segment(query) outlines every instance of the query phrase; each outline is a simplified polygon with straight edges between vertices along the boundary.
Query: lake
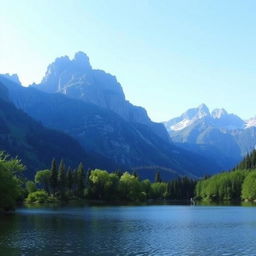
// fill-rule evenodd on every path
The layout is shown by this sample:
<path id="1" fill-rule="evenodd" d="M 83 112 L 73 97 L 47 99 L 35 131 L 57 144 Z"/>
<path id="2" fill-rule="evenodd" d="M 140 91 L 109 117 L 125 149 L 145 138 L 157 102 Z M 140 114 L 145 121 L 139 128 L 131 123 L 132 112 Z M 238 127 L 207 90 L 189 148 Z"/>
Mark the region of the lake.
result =
<path id="1" fill-rule="evenodd" d="M 0 216 L 0 255 L 7 256 L 28 256 L 81 255 L 178 255 L 184 256 L 189 255 L 201 256 L 240 255 L 256 255 L 256 207 L 226 206 L 175 206 L 162 205 L 158 206 L 142 206 L 84 207 L 44 208 L 32 209 L 26 208 L 18 209 L 14 216 Z"/>

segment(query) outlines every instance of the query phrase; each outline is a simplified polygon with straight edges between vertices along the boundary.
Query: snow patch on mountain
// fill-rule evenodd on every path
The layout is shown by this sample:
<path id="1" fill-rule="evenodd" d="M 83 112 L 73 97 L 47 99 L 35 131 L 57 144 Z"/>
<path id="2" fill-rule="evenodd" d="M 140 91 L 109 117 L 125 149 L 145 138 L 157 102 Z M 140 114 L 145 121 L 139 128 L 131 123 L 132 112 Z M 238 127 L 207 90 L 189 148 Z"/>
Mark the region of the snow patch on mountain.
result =
<path id="1" fill-rule="evenodd" d="M 256 118 L 249 120 L 246 124 L 246 122 L 236 115 L 228 113 L 224 108 L 214 109 L 210 114 L 208 107 L 204 104 L 202 104 L 196 108 L 193 108 L 188 110 L 180 116 L 172 119 L 164 123 L 167 130 L 170 133 L 174 131 L 180 131 L 200 120 L 203 119 L 210 125 L 220 129 L 229 130 L 243 129 L 247 126 L 248 127 L 256 126 Z"/>
<path id="2" fill-rule="evenodd" d="M 246 121 L 245 126 L 246 129 L 252 127 L 256 127 L 256 116 Z"/>
<path id="3" fill-rule="evenodd" d="M 185 119 L 176 124 L 171 126 L 170 129 L 174 131 L 178 131 L 183 129 L 187 127 L 193 123 L 193 120 Z"/>

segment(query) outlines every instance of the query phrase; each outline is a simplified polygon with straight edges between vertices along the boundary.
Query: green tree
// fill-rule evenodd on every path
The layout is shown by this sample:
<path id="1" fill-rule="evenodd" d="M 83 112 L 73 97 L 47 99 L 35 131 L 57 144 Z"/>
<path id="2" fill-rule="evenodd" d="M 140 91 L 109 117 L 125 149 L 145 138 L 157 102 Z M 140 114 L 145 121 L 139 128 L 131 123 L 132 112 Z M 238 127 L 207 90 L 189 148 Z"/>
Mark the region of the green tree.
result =
<path id="1" fill-rule="evenodd" d="M 156 182 L 151 184 L 151 193 L 150 197 L 153 199 L 164 199 L 166 197 L 167 189 L 167 183 L 160 182 Z"/>
<path id="2" fill-rule="evenodd" d="M 58 173 L 56 161 L 57 160 L 53 159 L 51 165 L 51 170 L 50 168 L 51 173 L 50 180 L 50 186 L 53 194 L 55 195 L 57 190 L 58 182 Z"/>
<path id="3" fill-rule="evenodd" d="M 64 162 L 65 161 L 61 160 L 58 171 L 58 178 L 57 180 L 58 184 L 58 188 L 59 194 L 62 200 L 63 198 L 64 200 L 66 188 L 66 174 Z"/>
<path id="4" fill-rule="evenodd" d="M 120 181 L 120 194 L 122 199 L 124 200 L 135 201 L 139 201 L 143 199 L 145 199 L 145 193 L 143 193 L 141 184 L 140 183 L 137 177 L 136 177 L 132 175 L 127 172 L 126 172 L 121 176 Z"/>
<path id="5" fill-rule="evenodd" d="M 242 187 L 242 199 L 247 200 L 255 200 L 256 198 L 256 171 L 251 171 L 247 176 L 244 181 Z"/>
<path id="6" fill-rule="evenodd" d="M 21 183 L 18 177 L 19 175 L 25 168 L 21 161 L 17 159 L 10 159 L 9 156 L 1 152 L 0 155 L 0 205 L 0 209 L 9 210 L 14 209 L 16 202 L 16 201 L 21 195 Z"/>
<path id="7" fill-rule="evenodd" d="M 67 183 L 67 187 L 70 193 L 72 192 L 73 186 L 73 180 L 74 182 L 73 178 L 73 174 L 71 168 L 69 167 L 66 174 L 67 175 L 66 179 Z"/>
<path id="8" fill-rule="evenodd" d="M 153 181 L 158 182 L 162 182 L 159 170 L 158 172 L 156 172 L 155 176 L 155 180 Z"/>
<path id="9" fill-rule="evenodd" d="M 103 200 L 101 199 L 106 199 L 110 196 L 109 193 L 111 193 L 111 187 L 113 184 L 115 178 L 116 176 L 116 181 L 118 185 L 118 177 L 116 174 L 112 174 L 112 177 L 110 175 L 107 171 L 103 170 L 96 169 L 92 171 L 89 177 L 90 185 L 90 196 L 94 199 L 98 199 Z"/>
<path id="10" fill-rule="evenodd" d="M 84 168 L 82 163 L 80 163 L 77 170 L 77 194 L 79 198 L 80 196 L 80 198 L 84 197 L 85 181 L 85 173 Z"/>
<path id="11" fill-rule="evenodd" d="M 35 183 L 42 185 L 42 186 L 48 194 L 50 191 L 50 187 L 49 189 L 50 183 L 51 171 L 49 170 L 39 170 L 41 171 L 37 171 L 35 177 Z"/>
<path id="12" fill-rule="evenodd" d="M 44 190 L 40 190 L 30 193 L 26 199 L 26 202 L 29 203 L 37 203 L 41 204 L 43 203 L 47 203 L 49 202 L 49 198 L 48 193 Z"/>
<path id="13" fill-rule="evenodd" d="M 36 186 L 34 182 L 32 181 L 27 181 L 25 185 L 26 189 L 26 190 L 28 194 L 36 191 Z"/>

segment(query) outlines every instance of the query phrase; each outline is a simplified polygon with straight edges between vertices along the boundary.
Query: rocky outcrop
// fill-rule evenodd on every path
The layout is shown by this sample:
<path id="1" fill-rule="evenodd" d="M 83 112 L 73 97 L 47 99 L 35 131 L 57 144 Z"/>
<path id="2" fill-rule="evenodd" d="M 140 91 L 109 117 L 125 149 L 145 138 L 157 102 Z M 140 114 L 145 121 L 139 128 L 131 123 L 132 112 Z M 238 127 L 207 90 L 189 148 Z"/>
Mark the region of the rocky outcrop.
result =
<path id="1" fill-rule="evenodd" d="M 146 111 L 144 108 L 132 105 L 129 101 L 126 100 L 123 90 L 120 84 L 117 80 L 116 77 L 101 70 L 96 70 L 91 67 L 88 56 L 81 52 L 77 52 L 72 60 L 66 56 L 58 58 L 51 64 L 48 67 L 45 75 L 40 84 L 33 86 L 45 92 L 52 93 L 62 93 L 69 97 L 82 100 L 86 102 L 91 103 L 103 108 L 113 111 L 125 120 L 129 122 L 144 124 L 148 127 L 158 136 L 167 141 L 170 141 L 167 131 L 161 123 L 152 122 L 148 116 Z"/>

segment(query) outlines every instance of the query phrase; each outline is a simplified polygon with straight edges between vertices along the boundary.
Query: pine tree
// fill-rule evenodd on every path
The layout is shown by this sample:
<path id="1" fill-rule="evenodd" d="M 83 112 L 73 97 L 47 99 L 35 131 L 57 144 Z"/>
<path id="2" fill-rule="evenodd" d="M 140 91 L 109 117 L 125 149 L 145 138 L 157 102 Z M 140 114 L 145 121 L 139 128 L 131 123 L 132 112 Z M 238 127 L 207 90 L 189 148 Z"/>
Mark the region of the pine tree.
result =
<path id="1" fill-rule="evenodd" d="M 56 161 L 57 160 L 53 159 L 51 165 L 51 170 L 50 168 L 51 173 L 50 178 L 50 184 L 52 193 L 55 195 L 57 190 L 58 182 L 58 173 Z"/>
<path id="2" fill-rule="evenodd" d="M 89 169 L 86 173 L 85 182 L 85 186 L 88 187 L 90 183 L 90 178 L 89 180 L 91 172 Z"/>
<path id="3" fill-rule="evenodd" d="M 155 178 L 155 182 L 162 182 L 160 175 L 160 174 L 159 170 L 157 173 L 156 171 Z"/>
<path id="4" fill-rule="evenodd" d="M 67 186 L 69 190 L 69 192 L 72 192 L 73 186 L 73 174 L 71 168 L 69 167 L 67 171 L 66 178 L 67 182 Z"/>
<path id="5" fill-rule="evenodd" d="M 65 195 L 66 185 L 66 177 L 65 166 L 63 160 L 61 160 L 58 171 L 58 190 L 60 193 L 60 197 L 63 199 Z"/>
<path id="6" fill-rule="evenodd" d="M 84 196 L 85 182 L 85 173 L 84 168 L 82 163 L 80 163 L 77 170 L 77 193 L 78 197 L 82 198 Z"/>

